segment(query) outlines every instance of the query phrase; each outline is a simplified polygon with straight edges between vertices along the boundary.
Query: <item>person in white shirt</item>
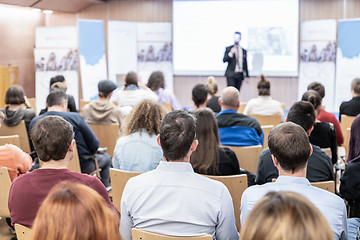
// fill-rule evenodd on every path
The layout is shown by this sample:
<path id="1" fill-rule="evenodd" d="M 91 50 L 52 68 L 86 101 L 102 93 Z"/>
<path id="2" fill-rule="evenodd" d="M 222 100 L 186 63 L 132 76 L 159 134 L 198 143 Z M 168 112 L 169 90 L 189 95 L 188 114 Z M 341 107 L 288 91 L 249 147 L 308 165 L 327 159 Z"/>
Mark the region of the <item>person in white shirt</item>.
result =
<path id="1" fill-rule="evenodd" d="M 284 110 L 281 103 L 277 100 L 273 100 L 271 96 L 270 95 L 270 81 L 266 80 L 264 75 L 261 75 L 257 86 L 258 90 L 258 97 L 253 99 L 249 100 L 244 110 L 243 114 L 248 115 L 281 115 L 281 120 L 284 121 Z"/>
<path id="2" fill-rule="evenodd" d="M 186 237 L 191 236 L 211 235 L 218 240 L 238 240 L 239 236 L 236 227 L 232 199 L 227 188 L 222 183 L 194 173 L 193 169 L 190 163 L 190 156 L 196 149 L 199 142 L 195 139 L 196 125 L 196 120 L 192 114 L 181 110 L 168 113 L 162 121 L 157 139 L 163 150 L 163 160 L 156 169 L 132 178 L 126 184 L 121 201 L 121 217 L 120 232 L 124 240 L 131 240 L 131 229 L 136 228 L 165 235 Z"/>

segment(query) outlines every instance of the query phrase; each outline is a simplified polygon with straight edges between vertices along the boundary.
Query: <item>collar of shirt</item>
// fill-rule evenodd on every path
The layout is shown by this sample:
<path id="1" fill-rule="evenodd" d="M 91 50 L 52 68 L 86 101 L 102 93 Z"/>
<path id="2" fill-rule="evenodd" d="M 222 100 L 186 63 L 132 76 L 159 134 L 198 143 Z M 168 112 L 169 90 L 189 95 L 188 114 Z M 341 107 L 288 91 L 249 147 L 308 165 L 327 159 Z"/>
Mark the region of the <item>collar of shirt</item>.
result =
<path id="1" fill-rule="evenodd" d="M 161 161 L 157 168 L 155 169 L 162 171 L 166 171 L 183 172 L 194 172 L 194 171 L 191 164 L 187 162 L 171 162 Z"/>
<path id="2" fill-rule="evenodd" d="M 307 178 L 302 177 L 284 176 L 279 176 L 276 181 L 276 183 L 290 185 L 298 185 L 311 186 L 311 185 Z"/>
<path id="3" fill-rule="evenodd" d="M 270 100 L 273 98 L 270 96 L 258 96 L 259 99 L 266 100 Z"/>
<path id="4" fill-rule="evenodd" d="M 227 113 L 238 113 L 234 110 L 228 109 L 230 110 L 224 110 L 220 111 L 218 115 L 224 114 Z"/>

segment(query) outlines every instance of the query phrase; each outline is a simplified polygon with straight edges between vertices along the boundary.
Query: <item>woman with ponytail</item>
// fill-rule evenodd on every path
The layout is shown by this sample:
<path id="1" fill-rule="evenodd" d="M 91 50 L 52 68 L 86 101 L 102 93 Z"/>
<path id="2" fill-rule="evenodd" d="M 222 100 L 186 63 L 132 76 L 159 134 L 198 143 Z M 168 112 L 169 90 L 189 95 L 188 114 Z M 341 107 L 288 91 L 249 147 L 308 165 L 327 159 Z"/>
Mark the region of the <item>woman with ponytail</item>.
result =
<path id="1" fill-rule="evenodd" d="M 264 75 L 261 75 L 257 86 L 258 90 L 258 97 L 250 100 L 247 103 L 243 113 L 246 115 L 261 115 L 265 116 L 270 115 L 277 115 L 275 114 L 281 115 L 281 119 L 283 122 L 284 118 L 284 111 L 280 102 L 272 99 L 270 95 L 270 82 L 266 79 Z"/>

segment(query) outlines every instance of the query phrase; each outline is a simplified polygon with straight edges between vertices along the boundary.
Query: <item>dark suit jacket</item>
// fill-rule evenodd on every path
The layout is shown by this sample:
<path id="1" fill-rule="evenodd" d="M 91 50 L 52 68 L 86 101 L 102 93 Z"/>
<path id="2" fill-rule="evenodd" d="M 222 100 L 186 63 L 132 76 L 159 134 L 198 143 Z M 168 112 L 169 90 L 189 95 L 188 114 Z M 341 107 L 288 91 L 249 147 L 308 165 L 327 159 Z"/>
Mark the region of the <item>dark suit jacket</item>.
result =
<path id="1" fill-rule="evenodd" d="M 226 77 L 232 77 L 234 73 L 236 65 L 236 57 L 234 53 L 234 55 L 231 59 L 228 54 L 230 51 L 233 46 L 234 48 L 234 45 L 233 45 L 226 47 L 226 49 L 224 54 L 223 63 L 228 62 L 228 65 L 225 74 Z M 247 52 L 245 49 L 241 48 L 243 52 L 243 64 L 242 64 L 244 76 L 249 77 L 247 62 Z"/>

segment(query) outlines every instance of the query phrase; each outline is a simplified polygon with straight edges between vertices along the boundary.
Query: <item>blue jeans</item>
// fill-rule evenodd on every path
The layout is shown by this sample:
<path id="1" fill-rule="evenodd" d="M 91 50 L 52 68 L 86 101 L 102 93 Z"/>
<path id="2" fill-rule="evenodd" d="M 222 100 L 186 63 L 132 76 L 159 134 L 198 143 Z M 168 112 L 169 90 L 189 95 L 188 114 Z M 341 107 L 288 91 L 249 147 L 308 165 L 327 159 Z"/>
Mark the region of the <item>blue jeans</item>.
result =
<path id="1" fill-rule="evenodd" d="M 349 218 L 347 222 L 348 228 L 348 240 L 356 240 L 356 239 L 360 224 L 360 218 Z"/>

